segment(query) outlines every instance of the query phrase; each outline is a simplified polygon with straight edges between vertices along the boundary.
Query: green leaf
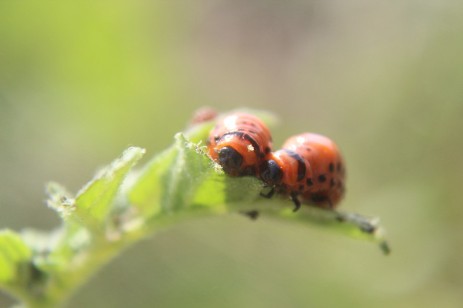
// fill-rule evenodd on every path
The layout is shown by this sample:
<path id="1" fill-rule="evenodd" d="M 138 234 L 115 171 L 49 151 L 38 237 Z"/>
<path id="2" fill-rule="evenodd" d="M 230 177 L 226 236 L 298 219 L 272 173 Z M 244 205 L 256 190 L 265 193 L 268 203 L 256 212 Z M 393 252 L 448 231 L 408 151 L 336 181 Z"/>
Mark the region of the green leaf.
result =
<path id="1" fill-rule="evenodd" d="M 10 230 L 0 230 L 0 284 L 4 284 L 12 282 L 14 280 L 18 279 L 19 267 L 30 260 L 32 255 L 29 247 L 25 244 L 20 235 Z"/>
<path id="2" fill-rule="evenodd" d="M 199 211 L 203 214 L 258 211 L 261 216 L 288 222 L 295 222 L 310 226 L 318 226 L 355 238 L 369 240 L 379 243 L 384 253 L 389 253 L 389 248 L 384 238 L 384 233 L 377 220 L 357 214 L 320 209 L 315 207 L 305 206 L 295 213 L 293 211 L 294 204 L 286 197 L 275 198 L 271 200 L 260 197 L 263 186 L 262 182 L 254 177 L 229 177 L 222 172 L 219 166 L 212 162 L 205 152 L 205 148 L 200 143 L 192 143 L 182 134 L 177 134 L 175 145 L 152 162 L 129 193 L 131 201 L 138 206 L 142 205 L 147 210 L 144 212 L 159 218 L 178 212 L 186 213 Z"/>
<path id="3" fill-rule="evenodd" d="M 386 255 L 390 253 L 390 248 L 385 236 L 385 232 L 378 219 L 373 217 L 367 217 L 361 214 L 332 210 L 323 209 L 311 206 L 304 206 L 295 214 L 291 208 L 283 205 L 278 201 L 275 203 L 269 203 L 265 205 L 265 210 L 262 211 L 263 216 L 291 223 L 298 223 L 307 226 L 312 226 L 324 228 L 330 231 L 361 240 L 366 240 L 377 243 L 381 251 Z"/>
<path id="4" fill-rule="evenodd" d="M 155 216 L 161 212 L 162 197 L 166 189 L 165 178 L 174 162 L 178 154 L 178 151 L 174 145 L 152 159 L 138 177 L 134 186 L 129 190 L 128 194 L 129 200 L 134 207 L 138 210 L 143 217 L 147 218 Z"/>
<path id="5" fill-rule="evenodd" d="M 134 181 L 134 185 L 128 189 L 127 193 L 131 204 L 135 207 L 146 220 L 149 220 L 163 212 L 171 212 L 187 206 L 192 201 L 188 199 L 196 188 L 195 183 L 199 185 L 202 179 L 209 176 L 214 173 L 211 168 L 214 164 L 205 154 L 201 147 L 202 141 L 206 139 L 213 125 L 211 121 L 190 128 L 185 134 L 188 136 L 188 140 L 181 134 L 177 134 L 175 138 L 175 144 L 163 152 L 154 157 L 141 172 Z"/>
<path id="6" fill-rule="evenodd" d="M 188 131 L 187 135 L 177 134 L 175 138 L 176 142 L 173 146 L 156 157 L 141 174 L 129 192 L 129 200 L 143 212 L 148 220 L 163 217 L 179 212 L 185 214 L 189 212 L 199 212 L 204 214 L 258 211 L 261 216 L 288 222 L 302 223 L 309 226 L 319 226 L 355 238 L 364 239 L 380 243 L 382 250 L 388 254 L 388 247 L 385 241 L 383 232 L 377 221 L 358 214 L 341 212 L 321 209 L 315 207 L 305 206 L 295 214 L 292 210 L 295 205 L 286 197 L 276 197 L 271 200 L 260 197 L 263 187 L 263 183 L 254 177 L 229 177 L 222 172 L 220 167 L 209 158 L 201 141 L 206 139 L 211 126 L 205 125 L 193 131 Z"/>
<path id="7" fill-rule="evenodd" d="M 145 150 L 140 148 L 132 147 L 124 152 L 121 158 L 115 160 L 107 167 L 101 170 L 92 181 L 88 183 L 85 187 L 78 192 L 73 207 L 75 208 L 71 216 L 84 225 L 92 229 L 102 229 L 110 211 L 117 193 L 124 179 L 128 172 L 144 154 Z"/>

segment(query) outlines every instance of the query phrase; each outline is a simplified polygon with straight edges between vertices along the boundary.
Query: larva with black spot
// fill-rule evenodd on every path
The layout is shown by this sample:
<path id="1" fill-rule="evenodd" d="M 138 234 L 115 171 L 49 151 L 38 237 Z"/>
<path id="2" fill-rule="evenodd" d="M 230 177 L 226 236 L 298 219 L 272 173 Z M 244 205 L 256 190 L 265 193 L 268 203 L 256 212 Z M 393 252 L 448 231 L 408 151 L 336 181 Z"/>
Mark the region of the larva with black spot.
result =
<path id="1" fill-rule="evenodd" d="M 289 138 L 283 145 L 282 149 L 270 154 L 262 166 L 260 176 L 263 181 L 280 193 L 289 194 L 296 206 L 295 211 L 299 208 L 301 204 L 309 204 L 325 208 L 335 208 L 338 204 L 344 195 L 345 189 L 345 176 L 344 161 L 338 148 L 332 140 L 322 135 L 311 133 L 303 133 Z"/>
<path id="2" fill-rule="evenodd" d="M 232 113 L 219 118 L 215 127 L 211 132 L 207 142 L 209 155 L 212 159 L 222 166 L 225 173 L 232 176 L 245 176 L 247 175 L 258 176 L 259 167 L 268 153 L 272 151 L 272 137 L 269 129 L 260 119 L 253 115 L 245 113 Z"/>

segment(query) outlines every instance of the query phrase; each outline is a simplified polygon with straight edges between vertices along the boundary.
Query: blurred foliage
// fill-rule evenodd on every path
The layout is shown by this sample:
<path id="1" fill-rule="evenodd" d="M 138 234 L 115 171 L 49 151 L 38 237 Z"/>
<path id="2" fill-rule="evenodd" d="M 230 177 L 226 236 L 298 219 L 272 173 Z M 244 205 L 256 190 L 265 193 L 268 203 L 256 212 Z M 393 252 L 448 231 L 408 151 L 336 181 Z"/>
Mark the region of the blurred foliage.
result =
<path id="1" fill-rule="evenodd" d="M 343 209 L 382 216 L 394 246 L 394 255 L 386 259 L 366 245 L 337 238 L 322 232 L 264 220 L 254 224 L 240 217 L 189 222 L 142 244 L 107 268 L 72 300 L 70 306 L 146 307 L 155 299 L 161 306 L 236 307 L 300 306 L 457 307 L 462 303 L 463 267 L 462 199 L 458 185 L 463 182 L 460 155 L 463 149 L 462 124 L 463 36 L 462 3 L 452 0 L 367 3 L 363 1 L 305 2 L 301 1 L 194 1 L 129 1 L 62 3 L 47 1 L 4 1 L 0 2 L 0 226 L 15 229 L 28 226 L 50 230 L 59 223 L 43 204 L 43 184 L 56 179 L 75 191 L 93 173 L 94 167 L 108 161 L 125 147 L 138 144 L 152 154 L 168 146 L 174 133 L 182 129 L 194 109 L 205 104 L 224 110 L 242 106 L 268 109 L 280 115 L 282 122 L 274 137 L 277 146 L 289 135 L 309 130 L 326 134 L 339 143 L 348 164 L 348 192 Z M 0 296 L 0 307 L 12 301 Z"/>

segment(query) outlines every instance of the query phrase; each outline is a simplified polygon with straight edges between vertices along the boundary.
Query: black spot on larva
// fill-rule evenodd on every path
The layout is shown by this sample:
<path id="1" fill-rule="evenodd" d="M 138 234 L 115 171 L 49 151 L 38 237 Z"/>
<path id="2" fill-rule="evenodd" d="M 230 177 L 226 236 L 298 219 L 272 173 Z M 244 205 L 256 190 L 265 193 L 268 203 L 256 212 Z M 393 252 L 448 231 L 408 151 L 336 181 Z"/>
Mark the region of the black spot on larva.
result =
<path id="1" fill-rule="evenodd" d="M 313 186 L 313 182 L 311 178 L 308 178 L 306 181 L 307 186 Z"/>
<path id="2" fill-rule="evenodd" d="M 300 181 L 305 177 L 306 171 L 306 166 L 303 159 L 295 152 L 290 150 L 285 149 L 284 151 L 291 157 L 297 161 L 298 165 L 298 169 L 297 171 L 298 175 L 297 180 Z"/>
<path id="3" fill-rule="evenodd" d="M 271 152 L 271 151 L 270 147 L 266 147 L 265 149 L 265 153 L 267 154 Z"/>
<path id="4" fill-rule="evenodd" d="M 337 164 L 337 170 L 339 173 L 342 169 L 342 165 L 339 161 Z"/>
<path id="5" fill-rule="evenodd" d="M 304 187 L 305 186 L 301 185 L 299 187 L 299 191 L 302 191 Z"/>
<path id="6" fill-rule="evenodd" d="M 259 154 L 260 158 L 264 158 L 265 157 L 265 153 L 261 153 Z"/>
<path id="7" fill-rule="evenodd" d="M 220 137 L 220 136 L 217 135 L 215 136 L 214 137 L 215 142 L 219 141 Z"/>
<path id="8" fill-rule="evenodd" d="M 331 162 L 329 165 L 329 170 L 330 172 L 334 172 L 334 164 Z"/>
<path id="9" fill-rule="evenodd" d="M 311 151 L 311 148 L 309 147 L 304 148 L 308 151 Z"/>
<path id="10" fill-rule="evenodd" d="M 321 183 L 325 182 L 327 178 L 326 177 L 324 174 L 322 174 L 318 176 L 318 181 Z"/>
<path id="11" fill-rule="evenodd" d="M 248 133 L 255 134 L 259 134 L 254 130 L 248 130 Z"/>
<path id="12" fill-rule="evenodd" d="M 330 182 L 330 186 L 333 187 L 336 185 L 336 181 L 333 179 L 331 179 Z"/>

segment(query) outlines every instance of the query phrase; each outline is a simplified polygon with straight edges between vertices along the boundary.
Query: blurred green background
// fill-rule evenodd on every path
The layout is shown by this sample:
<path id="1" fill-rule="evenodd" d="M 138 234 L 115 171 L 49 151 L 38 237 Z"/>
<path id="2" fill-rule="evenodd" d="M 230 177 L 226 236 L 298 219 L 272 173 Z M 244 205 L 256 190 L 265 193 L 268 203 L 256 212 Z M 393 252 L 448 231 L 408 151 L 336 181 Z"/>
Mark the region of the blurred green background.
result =
<path id="1" fill-rule="evenodd" d="M 149 157 L 172 143 L 174 133 L 183 130 L 193 111 L 206 104 L 223 111 L 239 107 L 263 109 L 277 113 L 282 123 L 272 131 L 277 147 L 291 134 L 307 131 L 323 133 L 338 141 L 348 165 L 348 194 L 342 206 L 345 210 L 380 216 L 387 229 L 394 253 L 385 258 L 374 245 L 345 238 L 321 229 L 261 220 L 252 223 L 239 215 L 191 221 L 138 244 L 101 271 L 71 299 L 68 307 L 445 307 L 461 307 L 463 300 L 463 206 L 461 198 L 463 133 L 463 5 L 461 1 L 226 1 L 220 0 L 178 1 L 82 1 L 71 3 L 44 1 L 1 1 L 0 12 L 0 226 L 19 230 L 25 226 L 49 230 L 60 224 L 56 215 L 44 205 L 44 183 L 54 179 L 75 192 L 92 177 L 95 170 L 115 158 L 130 144 L 147 148 Z M 0 307 L 13 303 L 9 297 L 0 293 Z"/>

